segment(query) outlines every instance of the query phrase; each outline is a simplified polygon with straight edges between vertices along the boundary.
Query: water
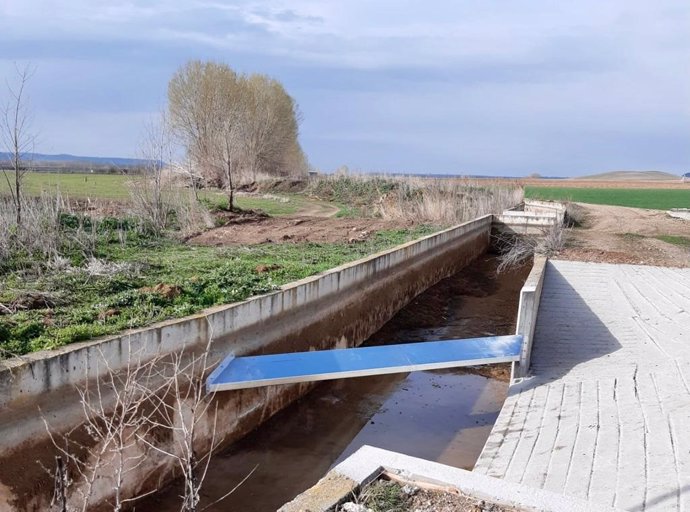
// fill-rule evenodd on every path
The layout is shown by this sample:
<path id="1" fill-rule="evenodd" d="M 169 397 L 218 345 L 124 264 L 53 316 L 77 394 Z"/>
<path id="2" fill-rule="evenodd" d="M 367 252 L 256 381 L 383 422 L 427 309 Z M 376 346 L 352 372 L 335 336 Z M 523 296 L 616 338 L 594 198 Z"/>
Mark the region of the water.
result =
<path id="1" fill-rule="evenodd" d="M 484 367 L 481 375 L 460 369 L 337 380 L 319 384 L 309 394 L 276 415 L 253 432 L 212 459 L 202 493 L 204 504 L 212 503 L 231 489 L 256 467 L 251 477 L 232 494 L 206 510 L 217 512 L 239 511 L 248 512 L 272 511 L 315 483 L 336 463 L 366 444 L 388 449 L 466 469 L 472 468 L 494 424 L 507 392 L 507 366 Z M 414 300 L 366 343 L 373 344 L 510 334 L 514 332 L 518 295 L 529 268 L 521 269 L 495 277 L 496 258 L 483 257 L 469 268 L 431 288 Z M 137 506 L 137 510 L 179 511 L 179 486 L 174 485 L 155 497 Z"/>

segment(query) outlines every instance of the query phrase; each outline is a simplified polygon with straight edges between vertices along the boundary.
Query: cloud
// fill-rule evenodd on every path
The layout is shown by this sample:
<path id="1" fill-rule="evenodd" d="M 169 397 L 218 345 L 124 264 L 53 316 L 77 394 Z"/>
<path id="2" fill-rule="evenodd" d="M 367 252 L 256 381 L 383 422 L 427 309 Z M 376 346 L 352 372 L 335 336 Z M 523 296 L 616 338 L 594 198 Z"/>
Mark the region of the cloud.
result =
<path id="1" fill-rule="evenodd" d="M 629 0 L 562 2 L 539 0 L 441 0 L 432 3 L 404 0 L 329 2 L 310 0 L 236 0 L 229 2 L 206 0 L 131 0 L 117 3 L 85 0 L 27 0 L 0 4 L 0 73 L 7 76 L 13 60 L 29 60 L 38 66 L 37 79 L 31 84 L 38 122 L 45 113 L 45 140 L 59 141 L 60 151 L 133 155 L 134 124 L 164 103 L 167 80 L 178 66 L 192 58 L 223 60 L 240 71 L 269 73 L 283 81 L 304 110 L 302 141 L 313 162 L 324 169 L 352 162 L 364 169 L 459 171 L 504 174 L 536 171 L 555 175 L 630 165 L 684 171 L 690 158 L 690 145 L 679 143 L 690 130 L 690 74 L 685 63 L 690 52 L 690 5 L 684 0 Z M 94 122 L 107 124 L 108 143 L 103 142 Z M 59 116 L 69 116 L 70 131 L 59 132 Z"/>

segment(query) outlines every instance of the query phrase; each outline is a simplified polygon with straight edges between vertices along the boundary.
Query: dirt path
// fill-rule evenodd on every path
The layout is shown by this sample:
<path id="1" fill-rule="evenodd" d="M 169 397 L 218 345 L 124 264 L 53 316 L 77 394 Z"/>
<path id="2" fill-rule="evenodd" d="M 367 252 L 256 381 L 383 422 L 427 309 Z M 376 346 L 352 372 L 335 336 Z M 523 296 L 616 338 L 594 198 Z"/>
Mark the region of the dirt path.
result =
<path id="1" fill-rule="evenodd" d="M 347 242 L 356 242 L 365 240 L 378 231 L 407 227 L 411 227 L 410 223 L 372 219 L 345 219 L 330 217 L 287 216 L 277 217 L 254 218 L 250 222 L 236 223 L 209 230 L 189 240 L 191 244 L 215 246 L 232 245 L 252 245 L 264 243 L 286 243 L 309 242 L 324 243 Z"/>
<path id="2" fill-rule="evenodd" d="M 295 215 L 299 217 L 314 217 L 331 218 L 338 214 L 340 208 L 334 205 L 320 201 L 307 200 L 299 209 Z"/>
<path id="3" fill-rule="evenodd" d="M 655 237 L 666 235 L 690 237 L 690 222 L 670 217 L 664 211 L 602 205 L 579 204 L 587 214 L 583 227 L 573 229 L 569 247 L 559 254 L 558 258 L 585 261 L 639 264 L 681 267 L 690 266 L 690 249 L 663 241 Z"/>

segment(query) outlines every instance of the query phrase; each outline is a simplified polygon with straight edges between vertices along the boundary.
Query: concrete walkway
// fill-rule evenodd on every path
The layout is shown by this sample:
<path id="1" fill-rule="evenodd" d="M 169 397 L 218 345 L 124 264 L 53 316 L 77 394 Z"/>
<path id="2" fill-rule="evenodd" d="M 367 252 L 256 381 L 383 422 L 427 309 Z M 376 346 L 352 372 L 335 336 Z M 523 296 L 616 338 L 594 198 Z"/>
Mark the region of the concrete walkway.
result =
<path id="1" fill-rule="evenodd" d="M 513 387 L 474 471 L 632 511 L 690 511 L 690 269 L 682 269 L 560 261 L 552 261 L 548 264 L 535 334 L 530 377 Z"/>

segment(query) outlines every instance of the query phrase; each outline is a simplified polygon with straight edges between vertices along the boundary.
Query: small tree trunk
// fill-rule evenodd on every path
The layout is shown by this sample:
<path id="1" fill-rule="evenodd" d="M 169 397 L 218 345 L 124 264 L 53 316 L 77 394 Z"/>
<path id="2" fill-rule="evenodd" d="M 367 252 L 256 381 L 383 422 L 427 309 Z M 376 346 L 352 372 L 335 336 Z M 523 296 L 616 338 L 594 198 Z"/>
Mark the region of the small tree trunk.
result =
<path id="1" fill-rule="evenodd" d="M 226 187 L 226 191 L 228 199 L 228 205 L 229 211 L 235 211 L 234 202 L 234 185 L 232 177 L 232 163 L 229 158 L 226 162 L 226 179 L 227 183 Z"/>
<path id="2" fill-rule="evenodd" d="M 55 500 L 57 504 L 59 512 L 68 512 L 67 505 L 66 489 L 67 485 L 67 478 L 63 458 L 56 455 L 55 491 Z"/>
<path id="3" fill-rule="evenodd" d="M 15 156 L 15 194 L 16 218 L 17 228 L 21 227 L 22 217 L 21 178 L 19 165 L 17 157 L 18 153 Z"/>

